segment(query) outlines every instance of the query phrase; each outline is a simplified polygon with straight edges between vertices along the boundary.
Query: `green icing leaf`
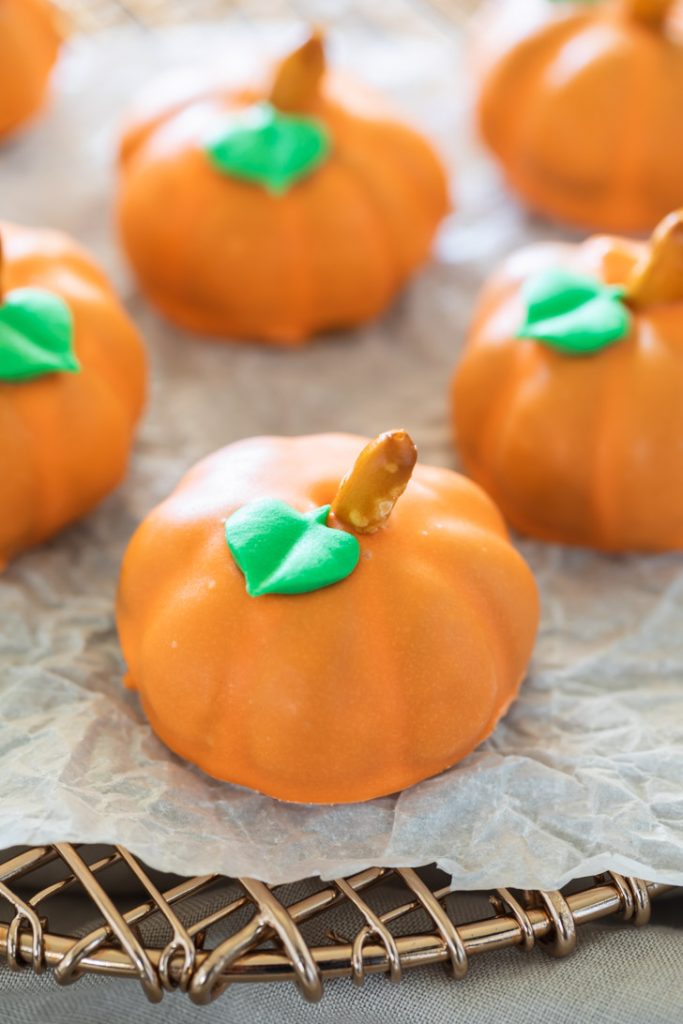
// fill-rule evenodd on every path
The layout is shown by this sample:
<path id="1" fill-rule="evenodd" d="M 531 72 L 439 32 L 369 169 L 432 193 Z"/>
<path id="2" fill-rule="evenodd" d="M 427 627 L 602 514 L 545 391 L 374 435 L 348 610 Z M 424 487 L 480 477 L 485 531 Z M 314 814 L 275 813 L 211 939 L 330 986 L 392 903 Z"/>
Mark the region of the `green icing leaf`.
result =
<path id="1" fill-rule="evenodd" d="M 74 331 L 72 314 L 67 304 L 56 294 L 36 288 L 22 288 L 8 292 L 4 297 L 4 302 L 0 307 L 0 380 L 13 381 L 29 380 L 46 374 L 58 372 L 79 372 L 80 366 L 72 348 Z"/>
<path id="2" fill-rule="evenodd" d="M 208 142 L 204 150 L 212 164 L 223 174 L 264 186 L 271 193 L 280 194 L 285 192 L 296 182 L 311 173 L 325 161 L 331 149 L 328 132 L 322 123 L 313 118 L 283 113 L 268 103 L 258 103 L 232 116 L 223 131 Z"/>
<path id="3" fill-rule="evenodd" d="M 276 499 L 261 499 L 250 502 L 232 515 L 225 526 L 227 544 L 238 566 L 245 575 L 248 595 L 255 597 L 267 594 L 300 594 L 324 588 L 345 578 L 356 568 L 360 555 L 360 547 L 355 535 L 325 526 L 330 510 L 329 504 L 307 513 L 300 513 L 284 502 Z"/>
<path id="4" fill-rule="evenodd" d="M 581 356 L 597 352 L 628 334 L 631 322 L 630 313 L 622 301 L 624 288 L 610 286 L 591 278 L 561 269 L 549 269 L 540 272 L 526 281 L 521 292 L 526 305 L 526 319 L 516 336 L 542 341 L 565 354 Z"/>

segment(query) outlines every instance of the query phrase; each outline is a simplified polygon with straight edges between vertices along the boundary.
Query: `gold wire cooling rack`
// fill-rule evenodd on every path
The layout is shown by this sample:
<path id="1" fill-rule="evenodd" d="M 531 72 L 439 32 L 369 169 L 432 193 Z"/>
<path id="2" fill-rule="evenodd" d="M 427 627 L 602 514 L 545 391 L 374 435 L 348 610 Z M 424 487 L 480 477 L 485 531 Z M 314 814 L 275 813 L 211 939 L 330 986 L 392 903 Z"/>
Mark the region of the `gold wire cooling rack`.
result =
<path id="1" fill-rule="evenodd" d="M 455 925 L 449 901 L 455 898 L 443 875 L 426 874 L 410 868 L 369 868 L 330 882 L 310 880 L 305 887 L 270 887 L 250 877 L 230 880 L 211 875 L 159 881 L 122 846 L 96 852 L 69 844 L 56 844 L 17 852 L 0 863 L 0 896 L 14 910 L 10 921 L 0 925 L 0 949 L 12 969 L 51 967 L 59 984 L 68 985 L 87 972 L 138 980 L 150 1001 L 159 1002 L 165 991 L 180 989 L 196 1004 L 210 1003 L 232 983 L 293 981 L 306 1001 L 315 1002 L 322 998 L 324 978 L 347 976 L 360 984 L 369 973 L 384 973 L 397 982 L 407 969 L 442 962 L 458 980 L 466 974 L 471 956 L 513 946 L 529 953 L 537 943 L 556 957 L 573 953 L 580 925 L 617 913 L 639 926 L 649 922 L 652 899 L 672 888 L 613 873 L 594 879 L 588 887 L 569 892 L 495 890 L 489 894 L 490 916 Z M 51 899 L 75 889 L 87 895 L 85 923 L 76 921 L 69 936 L 51 933 L 45 911 Z M 335 913 L 343 905 L 354 910 L 357 920 L 342 934 L 334 927 Z M 121 868 L 128 876 L 128 886 L 121 886 Z M 114 868 L 119 869 L 119 879 L 111 880 Z M 139 895 L 131 900 L 131 883 Z M 406 933 L 406 919 L 414 921 Z"/>
<path id="2" fill-rule="evenodd" d="M 579 926 L 616 914 L 638 926 L 649 922 L 652 900 L 673 888 L 611 873 L 558 891 L 511 891 L 503 888 L 487 893 L 489 912 L 456 924 L 455 898 L 445 876 L 434 871 L 371 867 L 331 882 L 310 879 L 294 887 L 270 887 L 252 878 L 228 879 L 212 875 L 179 879 L 159 878 L 122 847 L 92 848 L 63 843 L 0 854 L 0 914 L 9 907 L 0 923 L 0 952 L 12 969 L 53 970 L 56 981 L 65 986 L 90 973 L 138 980 L 150 1000 L 159 1002 L 165 990 L 181 989 L 196 1004 L 208 1003 L 233 983 L 277 981 L 295 983 L 307 1001 L 321 999 L 324 979 L 346 975 L 360 984 L 369 973 L 384 973 L 397 982 L 408 969 L 444 962 L 456 978 L 463 978 L 474 956 L 514 946 L 528 953 L 537 945 L 558 957 L 574 952 Z M 343 0 L 332 5 L 323 0 L 56 0 L 75 31 L 94 31 L 132 20 L 144 29 L 167 23 L 232 14 L 255 20 L 263 16 L 294 17 L 324 24 L 329 18 L 338 23 L 344 12 L 382 31 L 392 17 L 428 19 L 431 26 L 445 31 L 468 16 L 479 0 L 392 0 L 391 5 L 357 4 Z M 75 894 L 68 929 L 51 929 L 47 914 L 56 899 Z"/>

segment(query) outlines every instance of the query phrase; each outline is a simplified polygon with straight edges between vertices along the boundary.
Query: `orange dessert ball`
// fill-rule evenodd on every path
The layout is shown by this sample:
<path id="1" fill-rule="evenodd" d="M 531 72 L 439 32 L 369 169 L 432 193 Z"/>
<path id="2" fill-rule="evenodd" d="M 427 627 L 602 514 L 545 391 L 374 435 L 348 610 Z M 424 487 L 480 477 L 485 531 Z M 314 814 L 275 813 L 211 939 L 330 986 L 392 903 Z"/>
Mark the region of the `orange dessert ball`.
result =
<path id="1" fill-rule="evenodd" d="M 317 332 L 358 325 L 381 313 L 417 267 L 427 259 L 435 229 L 448 208 L 446 173 L 429 143 L 419 133 L 396 120 L 379 100 L 347 80 L 326 72 L 322 40 L 316 34 L 281 63 L 266 86 L 234 91 L 218 88 L 180 98 L 172 88 L 130 121 L 122 139 L 118 216 L 124 245 L 144 293 L 170 319 L 191 330 L 224 339 L 247 338 L 289 346 L 301 344 Z"/>
<path id="2" fill-rule="evenodd" d="M 490 499 L 474 484 L 450 470 L 415 464 L 416 448 L 405 431 L 392 431 L 372 440 L 337 434 L 293 438 L 261 437 L 236 443 L 202 460 L 140 525 L 124 558 L 118 601 L 118 628 L 128 668 L 127 685 L 137 689 L 153 729 L 170 748 L 214 776 L 284 800 L 323 803 L 363 801 L 399 790 L 454 765 L 488 736 L 515 697 L 531 653 L 538 621 L 537 591 L 529 568 L 510 544 L 501 517 Z"/>
<path id="3" fill-rule="evenodd" d="M 683 4 L 665 0 L 614 0 L 572 3 L 549 0 L 507 0 L 492 7 L 480 26 L 476 63 L 480 82 L 478 117 L 482 136 L 501 164 L 510 186 L 532 207 L 549 216 L 583 227 L 615 231 L 651 230 L 669 210 L 683 205 Z"/>
<path id="4" fill-rule="evenodd" d="M 146 369 L 141 340 L 103 274 L 71 239 L 54 231 L 30 229 L 2 223 L 0 229 L 0 447 L 0 567 L 21 551 L 44 541 L 70 522 L 83 516 L 122 479 L 145 392 Z"/>
<path id="5" fill-rule="evenodd" d="M 0 138 L 14 131 L 32 116 L 42 104 L 50 73 L 57 58 L 61 36 L 58 29 L 55 8 L 46 0 L 0 0 Z"/>
<path id="6" fill-rule="evenodd" d="M 683 210 L 664 219 L 647 244 L 614 237 L 594 237 L 579 245 L 541 243 L 509 257 L 482 293 L 465 353 L 453 379 L 453 402 L 456 437 L 465 470 L 489 492 L 514 528 L 541 539 L 591 547 L 609 551 L 683 549 Z"/>

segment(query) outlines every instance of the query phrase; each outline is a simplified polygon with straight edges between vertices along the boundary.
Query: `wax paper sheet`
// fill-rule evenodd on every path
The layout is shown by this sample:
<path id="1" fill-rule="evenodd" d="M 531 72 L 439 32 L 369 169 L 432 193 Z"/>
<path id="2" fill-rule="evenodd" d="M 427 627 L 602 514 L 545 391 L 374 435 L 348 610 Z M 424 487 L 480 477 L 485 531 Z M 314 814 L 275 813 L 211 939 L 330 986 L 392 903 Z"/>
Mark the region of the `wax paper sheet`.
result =
<path id="1" fill-rule="evenodd" d="M 531 671 L 518 700 L 491 739 L 456 768 L 400 794 L 361 805 L 334 808 L 287 805 L 207 777 L 167 751 L 147 726 L 135 694 L 125 692 L 112 610 L 119 560 L 135 524 L 199 456 L 247 434 L 346 430 L 369 435 L 402 424 L 414 434 L 424 460 L 455 467 L 447 416 L 447 380 L 462 341 L 476 290 L 494 262 L 521 242 L 557 232 L 525 215 L 503 191 L 495 171 L 472 142 L 461 42 L 439 22 L 391 22 L 381 39 L 349 18 L 340 3 L 332 50 L 339 62 L 393 95 L 401 108 L 437 140 L 454 169 L 455 214 L 445 223 L 431 264 L 380 321 L 352 334 L 323 339 L 301 352 L 279 352 L 248 345 L 223 346 L 196 341 L 160 321 L 139 296 L 118 255 L 110 222 L 116 124 L 127 102 L 153 74 L 197 60 L 235 77 L 261 67 L 262 55 L 285 47 L 292 27 L 266 23 L 258 30 L 234 18 L 217 25 L 148 32 L 135 27 L 71 43 L 58 73 L 52 105 L 33 131 L 0 152 L 0 217 L 64 228 L 89 245 L 119 285 L 148 342 L 153 372 L 152 394 L 127 482 L 83 522 L 13 564 L 0 581 L 0 836 L 3 845 L 63 840 L 122 842 L 154 867 L 184 873 L 225 872 L 280 882 L 316 873 L 329 877 L 369 864 L 414 865 L 436 861 L 465 889 L 501 885 L 554 888 L 575 876 L 609 868 L 683 886 L 683 559 L 679 556 L 613 558 L 515 539 L 535 571 L 542 591 L 543 620 Z"/>

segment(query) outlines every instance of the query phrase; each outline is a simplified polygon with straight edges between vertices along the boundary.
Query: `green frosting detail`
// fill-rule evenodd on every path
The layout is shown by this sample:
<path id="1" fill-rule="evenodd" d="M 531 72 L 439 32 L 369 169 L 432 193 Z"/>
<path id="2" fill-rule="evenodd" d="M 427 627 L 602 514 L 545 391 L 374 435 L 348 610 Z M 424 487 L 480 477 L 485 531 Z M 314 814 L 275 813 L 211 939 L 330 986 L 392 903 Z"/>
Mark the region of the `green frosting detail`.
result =
<path id="1" fill-rule="evenodd" d="M 269 594 L 300 594 L 321 589 L 344 579 L 356 568 L 360 555 L 360 545 L 355 535 L 325 526 L 330 510 L 329 504 L 302 514 L 281 500 L 274 499 L 260 499 L 248 503 L 232 515 L 225 525 L 225 535 L 230 552 L 246 579 L 247 593 L 253 597 Z"/>
<path id="2" fill-rule="evenodd" d="M 209 141 L 205 148 L 208 158 L 220 172 L 233 177 L 258 184 L 275 194 L 285 193 L 292 185 L 318 168 L 328 157 L 331 146 L 328 132 L 322 123 L 315 119 L 281 112 L 269 103 L 259 103 L 247 108 L 233 116 L 220 134 Z"/>
<path id="3" fill-rule="evenodd" d="M 74 327 L 72 314 L 67 304 L 58 296 L 50 292 L 35 288 L 22 288 L 8 292 L 4 297 L 4 303 L 0 305 L 0 380 L 11 381 L 22 381 L 57 372 L 79 372 L 80 366 L 73 350 Z"/>
<path id="4" fill-rule="evenodd" d="M 535 339 L 551 346 L 564 354 L 580 356 L 595 353 L 626 336 L 630 330 L 631 316 L 623 302 L 624 288 L 609 286 L 597 280 L 561 269 L 549 269 L 540 272 L 526 281 L 521 292 L 526 305 L 526 319 L 516 335 L 520 338 Z"/>

